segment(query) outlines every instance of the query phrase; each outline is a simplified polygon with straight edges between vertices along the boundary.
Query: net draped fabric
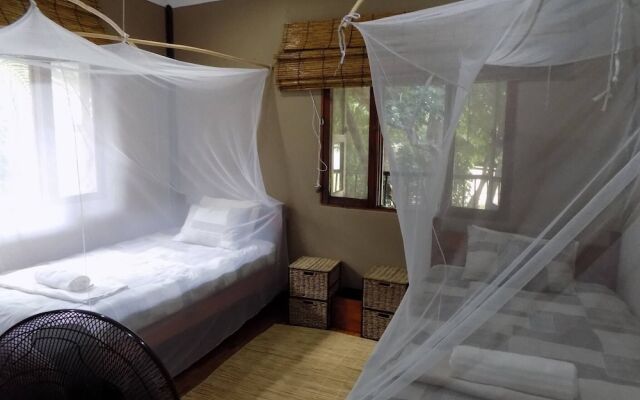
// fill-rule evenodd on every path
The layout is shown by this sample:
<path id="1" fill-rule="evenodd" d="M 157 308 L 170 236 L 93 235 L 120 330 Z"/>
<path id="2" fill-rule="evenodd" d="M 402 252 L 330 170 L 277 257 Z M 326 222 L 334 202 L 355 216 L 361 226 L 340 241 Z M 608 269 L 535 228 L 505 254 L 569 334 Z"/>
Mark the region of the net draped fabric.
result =
<path id="1" fill-rule="evenodd" d="M 207 67 L 175 61 L 123 43 L 99 47 L 54 24 L 33 5 L 21 19 L 0 30 L 0 288 L 0 332 L 34 313 L 63 308 L 83 308 L 110 316 L 140 334 L 155 349 L 171 373 L 176 374 L 208 352 L 267 304 L 286 282 L 286 256 L 281 203 L 268 196 L 262 179 L 256 137 L 267 70 Z"/>
<path id="2" fill-rule="evenodd" d="M 638 202 L 638 175 L 640 171 L 638 148 L 638 56 L 640 3 L 629 0 L 467 0 L 402 15 L 354 24 L 365 39 L 386 153 L 390 160 L 393 197 L 400 221 L 410 282 L 408 292 L 349 397 L 354 400 L 423 399 L 584 399 L 637 398 L 640 394 L 640 300 L 635 288 L 640 284 Z"/>

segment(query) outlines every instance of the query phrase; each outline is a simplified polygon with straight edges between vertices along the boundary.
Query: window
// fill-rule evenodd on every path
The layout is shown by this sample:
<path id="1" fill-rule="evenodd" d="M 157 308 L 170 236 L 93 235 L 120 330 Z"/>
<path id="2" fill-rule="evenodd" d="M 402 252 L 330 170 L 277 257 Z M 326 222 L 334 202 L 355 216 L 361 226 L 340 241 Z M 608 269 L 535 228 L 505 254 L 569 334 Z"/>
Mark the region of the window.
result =
<path id="1" fill-rule="evenodd" d="M 11 240 L 17 235 L 51 232 L 68 225 L 71 217 L 77 211 L 75 199 L 80 195 L 88 195 L 98 192 L 98 178 L 90 85 L 86 74 L 80 68 L 69 63 L 60 63 L 44 67 L 36 67 L 12 60 L 0 59 L 0 220 L 4 221 L 0 226 L 0 234 L 3 240 Z"/>
<path id="2" fill-rule="evenodd" d="M 323 177 L 322 203 L 327 204 L 365 208 L 394 209 L 392 178 L 389 166 L 388 155 L 384 154 L 373 93 L 369 87 L 325 89 L 323 93 L 323 161 L 329 166 Z M 508 84 L 502 81 L 476 82 L 467 101 L 457 128 L 451 160 L 446 196 L 451 212 L 471 213 L 496 211 L 503 208 L 506 182 L 503 175 L 505 160 L 507 122 Z M 447 92 L 444 86 L 433 85 L 428 87 L 400 88 L 389 95 L 388 135 L 401 135 L 396 143 L 408 140 L 415 143 L 427 141 L 427 132 L 442 131 L 447 110 L 446 102 Z M 408 138 L 406 132 L 410 132 L 416 137 Z M 411 114 L 411 118 L 405 118 L 406 113 Z"/>
<path id="3" fill-rule="evenodd" d="M 322 199 L 323 203 L 350 207 L 371 208 L 390 208 L 393 204 L 390 195 L 391 188 L 387 172 L 383 171 L 382 137 L 379 131 L 372 90 L 368 87 L 350 87 L 346 88 L 327 89 L 323 90 L 323 118 L 325 122 L 323 126 L 323 161 L 328 165 L 328 169 L 323 175 L 323 186 Z"/>
<path id="4" fill-rule="evenodd" d="M 457 128 L 454 147 L 450 201 L 452 207 L 465 209 L 490 211 L 499 209 L 502 202 L 503 168 L 507 91 L 507 82 L 482 82 L 475 84 L 471 93 L 468 98 Z"/>
<path id="5" fill-rule="evenodd" d="M 87 76 L 78 67 L 68 63 L 53 64 L 51 68 L 36 68 L 14 61 L 0 60 L 0 113 L 0 198 L 11 199 L 15 202 L 33 201 L 37 199 L 60 200 L 97 192 L 97 170 L 90 87 Z"/>
<path id="6" fill-rule="evenodd" d="M 97 174 L 95 144 L 90 88 L 87 76 L 80 71 L 77 66 L 67 63 L 51 70 L 53 112 L 55 133 L 55 146 L 57 181 L 57 192 L 60 197 L 69 197 L 89 194 L 97 192 Z"/>

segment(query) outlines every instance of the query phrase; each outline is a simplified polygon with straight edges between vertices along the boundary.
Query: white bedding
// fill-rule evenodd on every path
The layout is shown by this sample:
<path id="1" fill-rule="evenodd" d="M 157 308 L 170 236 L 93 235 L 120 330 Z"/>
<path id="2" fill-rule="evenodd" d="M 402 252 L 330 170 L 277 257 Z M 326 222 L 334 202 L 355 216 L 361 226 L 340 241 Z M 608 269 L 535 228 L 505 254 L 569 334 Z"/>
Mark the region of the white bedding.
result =
<path id="1" fill-rule="evenodd" d="M 242 248 L 234 250 L 183 243 L 172 240 L 172 236 L 165 234 L 154 234 L 90 252 L 85 256 L 77 256 L 20 271 L 22 279 L 26 279 L 39 268 L 53 267 L 58 268 L 76 268 L 87 265 L 87 273 L 95 281 L 115 281 L 125 284 L 125 288 L 110 296 L 100 299 L 91 304 L 82 304 L 39 294 L 28 293 L 23 290 L 0 288 L 0 334 L 18 322 L 32 315 L 49 310 L 71 308 L 92 310 L 106 315 L 122 323 L 135 331 L 151 324 L 227 287 L 237 281 L 268 265 L 273 265 L 275 261 L 275 245 L 262 241 L 255 241 Z M 5 274 L 4 281 L 11 275 Z"/>
<path id="2" fill-rule="evenodd" d="M 614 292 L 602 285 L 582 282 L 574 282 L 565 292 L 559 293 L 520 291 L 484 324 L 465 339 L 461 344 L 529 356 L 536 356 L 574 364 L 578 373 L 579 400 L 628 399 L 640 399 L 640 379 L 637 373 L 640 363 L 640 321 Z M 412 397 L 397 396 L 398 399 L 417 398 L 428 400 L 444 400 L 515 399 L 514 395 L 497 386 L 490 388 L 474 385 L 460 379 L 452 379 L 449 358 L 445 356 L 442 363 L 447 364 L 445 369 L 441 365 L 429 371 L 421 371 L 425 376 L 418 378 L 407 391 Z M 470 296 L 477 292 L 480 283 L 462 279 L 464 267 L 438 265 L 431 269 L 426 279 L 424 303 L 429 305 L 436 293 L 443 294 L 438 300 L 439 306 L 426 316 L 428 322 L 423 326 L 435 329 L 450 318 Z M 412 352 L 434 331 L 425 329 L 425 335 L 418 335 L 404 350 L 407 354 Z M 597 391 L 597 387 L 607 387 L 606 391 Z"/>

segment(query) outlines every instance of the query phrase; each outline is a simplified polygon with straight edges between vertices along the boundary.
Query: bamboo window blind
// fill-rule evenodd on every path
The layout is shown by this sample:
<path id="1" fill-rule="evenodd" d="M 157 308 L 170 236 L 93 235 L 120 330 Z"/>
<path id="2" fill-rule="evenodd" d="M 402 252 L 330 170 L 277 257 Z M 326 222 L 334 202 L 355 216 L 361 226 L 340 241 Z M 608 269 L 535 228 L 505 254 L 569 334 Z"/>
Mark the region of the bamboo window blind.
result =
<path id="1" fill-rule="evenodd" d="M 335 87 L 358 86 L 371 86 L 371 79 L 369 65 L 364 40 L 355 27 L 349 26 L 344 30 L 347 48 L 344 64 L 340 68 L 340 57 L 339 42 L 337 30 L 342 19 L 337 19 L 286 24 L 284 28 L 282 48 L 277 57 L 276 76 L 277 84 L 281 90 L 303 90 Z M 361 17 L 358 22 L 383 17 L 370 15 Z"/>
<path id="2" fill-rule="evenodd" d="M 97 33 L 105 33 L 105 30 L 100 19 L 92 14 L 64 0 L 37 0 L 38 8 L 49 18 L 58 24 L 71 31 L 75 31 Z M 0 0 L 0 26 L 4 26 L 14 22 L 24 15 L 30 5 L 28 0 Z M 97 0 L 83 0 L 86 4 L 95 8 L 99 9 Z"/>

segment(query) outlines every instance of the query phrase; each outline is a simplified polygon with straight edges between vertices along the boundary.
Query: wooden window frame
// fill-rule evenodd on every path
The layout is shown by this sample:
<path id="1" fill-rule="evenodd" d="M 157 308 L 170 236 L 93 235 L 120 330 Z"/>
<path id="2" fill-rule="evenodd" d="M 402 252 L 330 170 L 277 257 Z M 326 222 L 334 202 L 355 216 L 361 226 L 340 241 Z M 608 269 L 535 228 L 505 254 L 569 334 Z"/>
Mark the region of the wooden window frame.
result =
<path id="1" fill-rule="evenodd" d="M 327 170 L 321 172 L 321 204 L 340 207 L 396 212 L 396 208 L 381 207 L 381 184 L 383 176 L 383 138 L 380 127 L 373 90 L 370 86 L 369 148 L 368 161 L 368 190 L 366 199 L 330 196 L 331 157 L 332 146 L 331 139 L 331 131 L 332 89 L 322 89 L 322 117 L 324 121 L 321 132 L 321 142 L 322 146 L 321 157 L 324 163 L 328 166 Z M 516 124 L 517 94 L 517 82 L 508 81 L 505 120 L 505 132 L 503 142 L 503 155 L 502 176 L 500 192 L 500 204 L 497 210 L 485 210 L 451 206 L 451 197 L 455 144 L 452 147 L 451 161 L 447 167 L 447 175 L 443 201 L 445 216 L 464 219 L 502 219 L 507 217 L 510 209 L 510 197 L 512 178 L 514 145 L 513 140 Z"/>
<path id="2" fill-rule="evenodd" d="M 352 208 L 368 209 L 395 212 L 395 208 L 387 208 L 380 205 L 382 174 L 383 141 L 372 87 L 369 87 L 370 93 L 369 130 L 368 172 L 367 185 L 367 199 L 361 199 L 331 196 L 330 187 L 331 153 L 332 149 L 331 138 L 331 126 L 332 94 L 331 89 L 322 89 L 322 117 L 325 122 L 322 126 L 322 148 L 321 157 L 329 168 L 321 173 L 321 203 L 325 205 Z"/>

